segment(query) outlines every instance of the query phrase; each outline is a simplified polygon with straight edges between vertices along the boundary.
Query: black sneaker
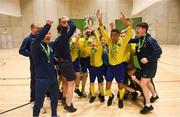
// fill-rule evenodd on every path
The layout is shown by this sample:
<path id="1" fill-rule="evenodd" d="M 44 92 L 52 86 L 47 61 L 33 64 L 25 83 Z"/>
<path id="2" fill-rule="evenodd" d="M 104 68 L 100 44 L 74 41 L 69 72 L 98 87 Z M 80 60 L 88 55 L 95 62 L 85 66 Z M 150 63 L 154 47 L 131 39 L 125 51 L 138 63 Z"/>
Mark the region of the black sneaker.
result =
<path id="1" fill-rule="evenodd" d="M 158 95 L 155 97 L 151 96 L 150 101 L 152 103 L 153 103 L 158 99 L 159 99 Z"/>
<path id="2" fill-rule="evenodd" d="M 95 101 L 96 97 L 95 96 L 91 96 L 91 99 L 90 97 L 89 103 L 93 103 Z"/>
<path id="3" fill-rule="evenodd" d="M 140 112 L 141 114 L 145 114 L 153 110 L 153 106 L 151 105 L 150 107 L 144 106 L 142 110 Z"/>
<path id="4" fill-rule="evenodd" d="M 123 108 L 124 106 L 123 100 L 119 100 L 118 102 L 118 106 L 119 108 Z"/>
<path id="5" fill-rule="evenodd" d="M 135 92 L 133 93 L 132 94 L 132 101 L 136 101 L 137 99 L 138 94 L 139 93 Z"/>
<path id="6" fill-rule="evenodd" d="M 128 98 L 129 93 L 127 91 L 124 95 L 123 99 L 125 100 L 129 99 Z"/>
<path id="7" fill-rule="evenodd" d="M 61 101 L 63 106 L 64 105 L 66 104 L 66 98 L 64 97 L 63 96 Z"/>
<path id="8" fill-rule="evenodd" d="M 107 103 L 107 106 L 111 106 L 112 104 L 112 102 L 114 98 L 114 94 L 113 93 L 111 98 L 110 96 Z"/>
<path id="9" fill-rule="evenodd" d="M 98 95 L 100 102 L 104 103 L 103 102 L 105 101 L 105 97 L 100 94 L 99 93 L 99 97 Z"/>
<path id="10" fill-rule="evenodd" d="M 71 106 L 67 106 L 67 103 L 64 107 L 64 109 L 68 111 L 69 112 L 76 112 L 77 111 L 76 107 L 75 109 L 72 103 Z"/>
<path id="11" fill-rule="evenodd" d="M 74 93 L 75 91 L 76 95 L 77 93 L 79 97 L 82 97 L 83 95 L 79 89 L 75 89 Z"/>

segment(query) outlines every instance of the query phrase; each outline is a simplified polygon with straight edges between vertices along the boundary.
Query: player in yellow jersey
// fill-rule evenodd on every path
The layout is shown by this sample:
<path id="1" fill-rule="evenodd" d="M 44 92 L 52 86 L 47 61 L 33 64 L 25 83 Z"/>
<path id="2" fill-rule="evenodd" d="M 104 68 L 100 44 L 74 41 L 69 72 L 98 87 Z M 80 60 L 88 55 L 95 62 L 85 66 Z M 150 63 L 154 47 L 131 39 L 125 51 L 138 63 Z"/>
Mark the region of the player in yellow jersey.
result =
<path id="1" fill-rule="evenodd" d="M 74 68 L 76 77 L 75 84 L 75 93 L 77 93 L 79 97 L 82 97 L 83 95 L 80 90 L 79 88 L 80 82 L 80 64 L 79 51 L 80 51 L 78 46 L 78 42 L 81 36 L 81 32 L 77 30 L 76 31 L 76 32 L 72 38 L 71 39 L 69 45 L 70 43 L 70 52 Z"/>
<path id="2" fill-rule="evenodd" d="M 108 106 L 112 105 L 112 103 L 114 96 L 112 92 L 111 91 L 111 85 L 114 78 L 115 78 L 118 84 L 118 86 L 120 97 L 118 103 L 119 108 L 123 108 L 124 104 L 123 103 L 123 98 L 125 90 L 123 87 L 124 80 L 125 74 L 125 66 L 123 62 L 124 62 L 123 58 L 126 53 L 125 54 L 125 49 L 128 43 L 132 36 L 132 29 L 127 22 L 124 15 L 121 12 L 120 20 L 127 26 L 126 31 L 127 29 L 127 33 L 124 38 L 120 37 L 120 31 L 117 29 L 113 29 L 111 32 L 111 37 L 109 37 L 107 31 L 103 28 L 102 17 L 102 13 L 98 10 L 96 14 L 98 21 L 99 21 L 100 29 L 101 32 L 103 37 L 106 41 L 108 45 L 109 49 L 109 64 L 107 73 L 106 84 L 106 91 L 109 97 L 107 104 Z"/>
<path id="3" fill-rule="evenodd" d="M 103 46 L 101 45 L 101 41 L 99 39 L 98 35 L 96 31 L 92 29 L 90 29 L 91 31 L 92 36 L 88 39 L 92 41 L 91 45 L 88 45 L 88 41 L 86 44 L 87 52 L 89 53 L 90 57 L 90 66 L 89 70 L 90 74 L 90 91 L 91 97 L 89 101 L 91 103 L 93 103 L 94 102 L 96 98 L 95 93 L 95 87 L 94 83 L 97 76 L 97 78 L 100 91 L 99 96 L 98 96 L 101 102 L 104 102 L 105 101 L 104 96 L 103 77 L 103 69 L 104 71 L 102 56 L 103 50 Z"/>
<path id="4" fill-rule="evenodd" d="M 90 56 L 87 50 L 85 43 L 88 42 L 88 46 L 90 42 L 89 39 L 91 37 L 91 33 L 89 29 L 89 27 L 85 27 L 83 31 L 83 36 L 79 39 L 78 44 L 80 51 L 80 63 L 82 75 L 82 88 L 81 92 L 83 96 L 84 97 L 88 96 L 87 95 L 85 91 L 85 86 L 87 79 L 88 75 L 88 71 L 87 70 L 89 69 L 90 63 Z"/>

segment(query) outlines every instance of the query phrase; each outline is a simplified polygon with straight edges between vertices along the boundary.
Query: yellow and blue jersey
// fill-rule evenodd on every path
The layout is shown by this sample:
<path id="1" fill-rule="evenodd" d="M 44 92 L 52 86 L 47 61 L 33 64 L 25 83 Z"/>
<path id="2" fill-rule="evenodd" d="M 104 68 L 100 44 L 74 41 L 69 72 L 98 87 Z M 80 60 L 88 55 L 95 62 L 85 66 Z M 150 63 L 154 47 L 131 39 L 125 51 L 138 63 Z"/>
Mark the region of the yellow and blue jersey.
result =
<path id="1" fill-rule="evenodd" d="M 80 58 L 88 58 L 90 56 L 87 49 L 88 49 L 86 43 L 88 43 L 88 40 L 83 37 L 79 39 L 78 44 L 80 51 Z"/>
<path id="2" fill-rule="evenodd" d="M 70 53 L 72 61 L 73 63 L 79 56 L 79 49 L 78 44 L 76 48 L 74 44 L 76 43 L 76 38 L 74 37 L 72 37 L 69 43 L 70 47 Z"/>
<path id="3" fill-rule="evenodd" d="M 89 53 L 90 57 L 90 65 L 94 67 L 98 67 L 102 66 L 103 62 L 102 57 L 103 52 L 103 48 L 100 41 L 98 36 L 96 32 L 94 32 L 94 36 L 91 36 L 90 39 L 91 41 L 95 40 L 96 41 L 96 45 L 94 47 L 91 42 L 91 45 L 88 45 L 88 43 L 86 43 L 87 47 L 87 53 Z"/>
<path id="4" fill-rule="evenodd" d="M 125 58 L 124 57 L 126 56 L 126 51 L 128 51 L 127 47 L 126 49 L 128 43 L 132 36 L 132 27 L 130 26 L 129 25 L 126 29 L 127 33 L 124 37 L 120 37 L 118 41 L 116 42 L 118 43 L 113 43 L 111 39 L 108 34 L 108 33 L 104 28 L 103 26 L 100 26 L 100 30 L 104 39 L 105 39 L 108 45 L 109 49 L 109 64 L 113 66 L 115 65 L 122 64 L 120 63 L 125 62 Z M 127 60 L 128 58 L 128 57 L 126 58 Z"/>

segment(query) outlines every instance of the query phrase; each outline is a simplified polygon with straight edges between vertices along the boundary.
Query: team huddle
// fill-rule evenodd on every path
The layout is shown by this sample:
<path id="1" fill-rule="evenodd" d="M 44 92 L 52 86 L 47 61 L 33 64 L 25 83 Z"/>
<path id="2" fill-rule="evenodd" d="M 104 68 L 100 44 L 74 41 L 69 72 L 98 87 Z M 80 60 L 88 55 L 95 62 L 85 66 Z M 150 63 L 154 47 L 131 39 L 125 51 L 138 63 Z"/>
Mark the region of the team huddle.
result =
<path id="1" fill-rule="evenodd" d="M 134 36 L 132 26 L 133 21 L 126 19 L 123 13 L 120 13 L 120 21 L 127 27 L 121 31 L 112 25 L 110 35 L 108 33 L 105 26 L 103 24 L 102 14 L 98 9 L 96 14 L 99 25 L 97 30 L 90 26 L 85 26 L 82 32 L 76 28 L 75 24 L 67 17 L 63 16 L 60 20 L 60 24 L 57 26 L 58 36 L 55 41 L 51 41 L 51 36 L 50 29 L 53 22 L 52 20 L 47 20 L 44 28 L 34 22 L 31 26 L 31 34 L 25 38 L 20 48 L 19 53 L 22 55 L 29 57 L 30 61 L 31 83 L 31 101 L 30 99 L 33 109 L 33 116 L 39 116 L 40 110 L 42 112 L 45 96 L 49 97 L 51 101 L 51 116 L 57 116 L 57 108 L 58 100 L 61 100 L 65 110 L 69 112 L 73 112 L 77 111 L 73 104 L 73 99 L 74 91 L 79 97 L 84 98 L 89 97 L 89 103 L 95 103 L 96 97 L 97 96 L 100 102 L 105 103 L 105 96 L 108 96 L 107 106 L 111 106 L 114 98 L 115 98 L 115 94 L 111 89 L 114 78 L 117 84 L 117 89 L 118 107 L 123 109 L 124 105 L 123 100 L 127 99 L 129 94 L 132 96 L 132 100 L 137 100 L 139 91 L 144 98 L 144 106 L 140 112 L 140 113 L 145 114 L 153 110 L 152 104 L 159 98 L 154 86 L 153 79 L 155 76 L 157 68 L 157 63 L 162 51 L 156 40 L 148 33 L 148 23 L 141 23 L 136 25 L 136 36 Z M 85 90 L 87 78 L 90 80 L 89 91 Z M 96 78 L 98 83 L 97 90 L 98 88 L 98 97 L 95 84 Z M 151 92 L 151 97 L 149 93 L 149 92 Z"/>

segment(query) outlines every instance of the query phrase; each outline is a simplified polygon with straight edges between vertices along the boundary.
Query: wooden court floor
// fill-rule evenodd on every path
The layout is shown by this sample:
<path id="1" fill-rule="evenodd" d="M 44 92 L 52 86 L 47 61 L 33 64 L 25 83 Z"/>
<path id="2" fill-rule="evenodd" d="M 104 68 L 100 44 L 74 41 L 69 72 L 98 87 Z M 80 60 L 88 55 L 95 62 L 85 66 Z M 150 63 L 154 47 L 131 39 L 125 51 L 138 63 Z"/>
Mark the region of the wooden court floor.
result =
<path id="1" fill-rule="evenodd" d="M 180 117 L 180 46 L 174 45 L 161 45 L 163 49 L 163 55 L 159 61 L 157 74 L 155 78 L 155 83 L 156 89 L 160 98 L 158 101 L 153 104 L 154 109 L 150 114 L 144 115 L 139 114 L 139 111 L 142 107 L 142 99 L 140 96 L 136 102 L 133 102 L 129 100 L 124 102 L 125 104 L 123 109 L 119 109 L 117 105 L 117 98 L 115 98 L 112 107 L 107 107 L 106 103 L 100 103 L 97 98 L 96 103 L 90 104 L 88 98 L 80 98 L 76 95 L 74 95 L 74 104 L 76 108 L 77 106 L 78 111 L 74 113 L 67 113 L 63 108 L 59 101 L 58 110 L 58 114 L 62 117 L 139 117 L 143 116 L 150 117 Z M 25 106 L 16 109 L 5 113 L 0 115 L 0 117 L 28 117 L 32 116 L 32 110 L 29 104 L 28 105 L 29 99 L 29 91 L 30 93 L 29 86 L 29 63 L 28 58 L 23 57 L 18 54 L 18 49 L 0 49 L 0 113 L 4 112 L 10 109 L 26 104 Z M 46 117 L 50 117 L 50 101 L 46 99 L 44 104 L 47 109 L 47 114 L 42 114 L 39 116 Z M 112 88 L 113 91 L 116 95 L 117 91 L 117 87 L 114 81 Z M 86 89 L 88 93 L 89 83 L 87 83 Z M 107 96 L 106 99 L 107 102 Z"/>

